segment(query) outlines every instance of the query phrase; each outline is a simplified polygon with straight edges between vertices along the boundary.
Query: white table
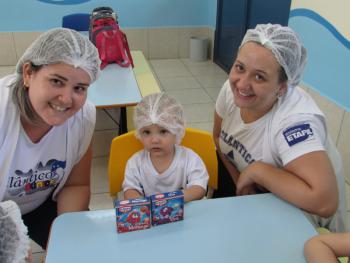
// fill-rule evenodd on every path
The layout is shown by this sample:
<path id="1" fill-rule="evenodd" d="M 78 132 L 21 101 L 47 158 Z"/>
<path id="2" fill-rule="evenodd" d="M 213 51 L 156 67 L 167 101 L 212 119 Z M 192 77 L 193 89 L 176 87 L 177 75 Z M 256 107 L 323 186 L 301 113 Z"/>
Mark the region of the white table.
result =
<path id="1" fill-rule="evenodd" d="M 276 263 L 305 263 L 303 252 L 303 246 L 306 240 L 317 233 L 311 224 L 300 210 L 271 194 L 263 194 L 259 195 L 202 200 L 190 202 L 185 205 L 185 220 L 150 228 L 146 230 L 117 234 L 116 229 L 115 213 L 114 209 L 83 212 L 67 213 L 58 217 L 53 224 L 47 252 L 46 263 L 92 262 L 113 263 L 120 262 L 124 263 L 131 262 L 143 263 L 148 262 L 154 263 L 159 262 L 174 263 L 183 262 L 193 263 L 197 262 L 206 263 L 220 262 L 255 263 L 259 262 Z"/>

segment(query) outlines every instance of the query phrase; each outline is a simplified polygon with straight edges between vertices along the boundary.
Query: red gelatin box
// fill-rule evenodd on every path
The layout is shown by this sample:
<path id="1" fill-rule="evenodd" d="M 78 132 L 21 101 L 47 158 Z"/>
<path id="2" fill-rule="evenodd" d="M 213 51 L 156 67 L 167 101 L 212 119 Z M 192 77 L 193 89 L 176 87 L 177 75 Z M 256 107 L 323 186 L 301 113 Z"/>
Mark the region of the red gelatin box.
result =
<path id="1" fill-rule="evenodd" d="M 138 199 L 132 199 L 116 201 L 115 204 L 116 213 L 117 229 L 117 233 L 121 233 L 150 228 L 151 225 L 150 220 L 150 210 L 151 212 L 150 202 L 149 198 L 140 198 Z"/>
<path id="2" fill-rule="evenodd" d="M 170 192 L 159 194 L 153 195 L 151 196 L 152 216 L 152 225 L 154 226 L 167 223 L 183 220 L 184 216 L 184 197 L 182 191 L 173 191 L 175 192 Z"/>

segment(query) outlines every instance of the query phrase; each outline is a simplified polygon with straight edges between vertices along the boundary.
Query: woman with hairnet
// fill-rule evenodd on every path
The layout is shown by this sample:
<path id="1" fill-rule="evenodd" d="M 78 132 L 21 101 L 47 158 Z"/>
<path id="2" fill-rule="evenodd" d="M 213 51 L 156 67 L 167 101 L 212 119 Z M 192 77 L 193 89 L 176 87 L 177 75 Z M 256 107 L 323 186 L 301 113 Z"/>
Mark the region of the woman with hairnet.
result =
<path id="1" fill-rule="evenodd" d="M 97 49 L 88 39 L 77 32 L 69 29 L 58 28 L 50 30 L 40 35 L 25 52 L 17 64 L 15 73 L 0 79 L 0 201 L 11 200 L 17 203 L 20 209 L 24 223 L 27 226 L 29 237 L 45 249 L 51 224 L 56 216 L 65 212 L 72 211 L 87 210 L 90 197 L 90 171 L 92 154 L 91 141 L 95 123 L 95 106 L 86 99 L 89 85 L 96 80 L 99 70 L 100 62 Z"/>
<path id="2" fill-rule="evenodd" d="M 241 44 L 227 81 L 223 86 L 217 99 L 215 112 L 213 134 L 219 157 L 219 189 L 214 193 L 214 197 L 253 194 L 259 192 L 271 192 L 307 212 L 315 225 L 329 228 L 333 231 L 343 231 L 345 227 L 345 218 L 346 214 L 344 184 L 341 161 L 335 147 L 330 143 L 324 115 L 309 95 L 298 86 L 306 61 L 306 50 L 293 30 L 279 25 L 262 24 L 253 29 L 248 30 Z"/>
<path id="3" fill-rule="evenodd" d="M 144 147 L 144 149 L 136 153 L 128 160 L 125 171 L 125 178 L 122 186 L 125 199 L 138 198 L 142 196 L 149 196 L 154 194 L 182 190 L 184 194 L 184 201 L 186 202 L 203 198 L 206 192 L 209 177 L 205 165 L 199 156 L 195 152 L 188 148 L 179 145 L 185 133 L 185 121 L 182 105 L 172 97 L 164 93 L 155 93 L 144 97 L 135 109 L 134 118 L 134 122 L 136 129 L 136 137 L 140 140 Z"/>

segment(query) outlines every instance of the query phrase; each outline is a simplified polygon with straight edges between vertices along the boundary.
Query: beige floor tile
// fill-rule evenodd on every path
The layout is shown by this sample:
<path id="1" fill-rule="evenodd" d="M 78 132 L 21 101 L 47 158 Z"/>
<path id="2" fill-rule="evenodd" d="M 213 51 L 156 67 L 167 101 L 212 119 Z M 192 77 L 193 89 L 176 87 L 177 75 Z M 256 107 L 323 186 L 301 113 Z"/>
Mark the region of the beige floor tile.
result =
<path id="1" fill-rule="evenodd" d="M 192 75 L 190 72 L 180 60 L 176 59 L 165 59 L 163 60 L 151 60 L 150 63 L 154 72 L 159 79 L 169 77 L 192 77 Z"/>
<path id="2" fill-rule="evenodd" d="M 188 68 L 191 73 L 195 76 L 200 76 L 198 77 L 205 76 L 213 77 L 220 76 L 225 78 L 227 77 L 227 73 L 224 71 L 218 66 L 214 64 L 208 64 L 210 65 L 196 66 L 189 66 Z"/>
<path id="3" fill-rule="evenodd" d="M 210 60 L 202 61 L 199 62 L 193 61 L 188 58 L 182 58 L 181 60 L 187 67 L 202 66 L 206 66 L 211 65 L 214 63 Z"/>
<path id="4" fill-rule="evenodd" d="M 173 90 L 167 91 L 167 93 L 175 98 L 183 105 L 197 103 L 206 103 L 213 102 L 213 101 L 209 95 L 202 89 L 188 89 L 184 90 Z"/>
<path id="5" fill-rule="evenodd" d="M 176 59 L 151 59 L 153 60 L 149 60 L 149 62 L 154 69 L 169 68 L 183 68 L 184 66 L 184 64 L 180 61 L 182 60 Z"/>
<path id="6" fill-rule="evenodd" d="M 114 202 L 113 198 L 108 194 L 110 193 L 102 193 L 100 194 L 92 194 L 89 207 L 91 211 L 92 210 L 110 209 L 114 207 L 113 202 Z"/>
<path id="7" fill-rule="evenodd" d="M 212 99 L 215 103 L 216 102 L 218 95 L 221 89 L 221 85 L 220 87 L 214 88 L 205 88 L 205 90 Z"/>
<path id="8" fill-rule="evenodd" d="M 215 107 L 213 101 L 212 103 L 196 104 L 192 104 L 184 105 L 184 111 L 187 123 L 207 122 L 211 122 L 213 121 L 214 111 Z"/>
<path id="9" fill-rule="evenodd" d="M 200 89 L 202 88 L 198 82 L 194 77 L 164 77 L 166 78 L 161 78 L 159 79 L 161 85 L 165 91 L 177 90 L 190 89 Z"/>
<path id="10" fill-rule="evenodd" d="M 93 159 L 92 165 L 91 186 L 91 192 L 94 193 L 108 193 L 109 191 L 108 170 L 108 158 L 107 156 L 105 157 L 98 157 Z"/>
<path id="11" fill-rule="evenodd" d="M 222 86 L 228 78 L 227 76 L 209 76 L 204 75 L 200 76 L 196 76 L 196 78 L 201 85 L 202 87 L 207 88 L 211 88 L 222 87 Z"/>
<path id="12" fill-rule="evenodd" d="M 171 77 L 192 77 L 191 73 L 185 68 L 183 67 L 179 67 L 181 68 L 162 68 L 154 69 L 155 72 L 158 78 Z"/>

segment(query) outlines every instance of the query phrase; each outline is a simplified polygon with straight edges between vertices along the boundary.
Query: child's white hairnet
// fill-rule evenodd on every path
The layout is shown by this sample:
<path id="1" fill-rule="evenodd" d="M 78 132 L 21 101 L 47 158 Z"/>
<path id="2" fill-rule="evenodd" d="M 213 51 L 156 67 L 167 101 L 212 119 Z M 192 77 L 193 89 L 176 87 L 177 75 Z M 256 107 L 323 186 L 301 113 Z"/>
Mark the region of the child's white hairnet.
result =
<path id="1" fill-rule="evenodd" d="M 241 47 L 248 42 L 256 42 L 271 50 L 278 62 L 283 68 L 288 78 L 288 87 L 294 87 L 299 84 L 306 63 L 307 53 L 299 38 L 291 28 L 282 26 L 277 24 L 259 24 L 253 29 L 248 30 L 245 35 L 240 46 Z"/>
<path id="2" fill-rule="evenodd" d="M 141 101 L 136 107 L 134 115 L 134 124 L 136 128 L 136 137 L 140 139 L 140 129 L 147 126 L 154 124 L 158 125 L 166 129 L 176 136 L 176 143 L 180 144 L 185 132 L 185 121 L 183 109 L 182 105 L 174 98 L 170 96 L 165 93 L 155 93 L 144 97 Z"/>
<path id="3" fill-rule="evenodd" d="M 0 240 L 0 263 L 25 263 L 25 259 L 28 255 L 30 244 L 29 238 L 27 235 L 27 229 L 22 220 L 20 211 L 16 203 L 10 200 L 6 201 L 0 203 L 0 227 L 1 231 Z"/>
<path id="4" fill-rule="evenodd" d="M 22 73 L 23 64 L 29 61 L 38 66 L 58 63 L 62 62 L 82 69 L 87 72 L 91 79 L 91 83 L 95 81 L 100 71 L 100 61 L 98 51 L 88 38 L 75 30 L 64 28 L 56 28 L 45 32 L 38 37 L 27 49 L 19 60 L 16 66 L 16 72 L 21 75 Z"/>

